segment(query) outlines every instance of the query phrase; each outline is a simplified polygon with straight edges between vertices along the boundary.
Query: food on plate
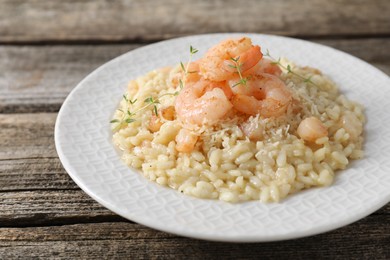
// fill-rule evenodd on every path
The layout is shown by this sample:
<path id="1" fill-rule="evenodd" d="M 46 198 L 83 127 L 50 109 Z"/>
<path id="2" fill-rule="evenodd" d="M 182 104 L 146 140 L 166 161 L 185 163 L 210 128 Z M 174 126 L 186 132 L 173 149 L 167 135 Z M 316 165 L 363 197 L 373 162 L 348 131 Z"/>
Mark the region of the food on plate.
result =
<path id="1" fill-rule="evenodd" d="M 363 130 L 365 119 L 362 105 L 349 100 L 339 92 L 338 87 L 318 69 L 298 66 L 285 59 L 275 59 L 267 52 L 262 52 L 261 47 L 252 43 L 251 38 L 243 37 L 236 39 L 227 39 L 212 47 L 199 59 L 192 61 L 199 51 L 190 46 L 189 61 L 170 68 L 157 69 L 130 82 L 111 123 L 114 133 L 113 138 L 115 145 L 120 148 L 123 161 L 129 166 L 140 170 L 145 177 L 161 185 L 167 186 L 186 194 L 200 198 L 215 199 L 231 202 L 258 200 L 265 202 L 277 202 L 289 195 L 310 187 L 331 185 L 337 170 L 346 168 L 351 160 L 362 158 Z"/>

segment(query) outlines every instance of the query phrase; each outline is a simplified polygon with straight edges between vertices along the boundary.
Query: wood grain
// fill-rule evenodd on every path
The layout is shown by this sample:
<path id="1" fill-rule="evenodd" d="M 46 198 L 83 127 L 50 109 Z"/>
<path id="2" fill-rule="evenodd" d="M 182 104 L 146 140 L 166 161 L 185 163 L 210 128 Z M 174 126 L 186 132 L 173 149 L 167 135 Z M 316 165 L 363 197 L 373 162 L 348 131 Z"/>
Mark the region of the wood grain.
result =
<path id="1" fill-rule="evenodd" d="M 0 46 L 0 113 L 21 112 L 49 112 L 58 111 L 65 98 L 74 87 L 89 73 L 105 62 L 117 56 L 140 46 L 135 44 L 128 45 L 84 46 Z"/>
<path id="2" fill-rule="evenodd" d="M 74 87 L 89 73 L 102 64 L 119 55 L 140 46 L 133 44 L 123 45 L 81 45 L 59 46 L 0 46 L 0 113 L 57 112 L 65 98 Z M 316 41 L 322 44 L 328 45 L 352 54 L 374 65 L 390 75 L 390 38 L 375 38 L 373 39 L 329 40 Z"/>
<path id="3" fill-rule="evenodd" d="M 24 228 L 0 228 L 0 255 L 7 258 L 16 256 L 69 258 L 96 259 L 118 258 L 179 259 L 187 258 L 192 259 L 258 259 L 262 258 L 269 259 L 285 259 L 286 255 L 290 259 L 313 259 L 318 258 L 325 259 L 387 259 L 390 255 L 389 246 L 389 226 L 385 224 L 390 218 L 383 219 L 376 216 L 371 216 L 352 225 L 330 232 L 308 238 L 277 242 L 245 244 L 212 242 L 198 240 L 179 237 L 162 232 L 152 230 L 137 224 L 119 222 L 115 223 L 83 224 L 60 226 Z"/>
<path id="4" fill-rule="evenodd" d="M 61 190 L 68 189 L 70 190 L 79 189 L 63 168 L 58 157 L 52 157 L 48 158 L 42 157 L 44 158 L 29 158 L 7 159 L 0 159 L 0 192 L 11 191 L 23 191 L 46 190 Z"/>
<path id="5" fill-rule="evenodd" d="M 55 225 L 90 222 L 117 221 L 126 221 L 119 216 L 103 207 L 83 192 L 80 190 L 58 190 L 56 191 L 28 191 L 22 192 L 18 191 L 12 192 L 0 192 L 0 227 L 18 227 L 44 225 Z"/>
<path id="6" fill-rule="evenodd" d="M 54 126 L 57 113 L 37 113 L 35 114 L 13 114 L 15 115 L 0 114 L 0 159 L 39 158 L 48 158 L 57 157 L 54 145 Z"/>
<path id="7" fill-rule="evenodd" d="M 16 0 L 0 0 L 0 42 L 11 42 L 74 41 L 135 41 L 156 40 L 185 35 L 215 32 L 256 32 L 294 36 L 379 35 L 390 35 L 390 6 L 387 0 L 373 0 L 369 1 L 361 0 L 325 1 L 320 0 L 262 1 L 250 0 L 243 2 L 234 0 L 194 1 L 169 0 L 165 1 L 152 0 L 136 1 L 117 0 L 113 1 L 99 0 L 64 0 L 60 1 L 40 0 L 28 1 Z"/>

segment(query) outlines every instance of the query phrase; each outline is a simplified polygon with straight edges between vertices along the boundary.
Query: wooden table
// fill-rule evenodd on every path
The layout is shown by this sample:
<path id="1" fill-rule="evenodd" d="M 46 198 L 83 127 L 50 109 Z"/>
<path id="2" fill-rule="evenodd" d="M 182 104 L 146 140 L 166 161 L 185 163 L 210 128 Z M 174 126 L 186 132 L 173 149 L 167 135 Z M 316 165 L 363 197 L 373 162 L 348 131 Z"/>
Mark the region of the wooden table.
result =
<path id="1" fill-rule="evenodd" d="M 334 47 L 362 58 L 390 75 L 390 0 L 377 0 L 371 1 L 357 0 L 323 1 L 319 0 L 265 1 L 182 1 L 178 0 L 158 1 L 148 0 L 144 1 L 66 0 L 59 1 L 39 0 L 30 1 L 16 0 L 0 0 L 0 259 L 25 258 L 151 258 L 189 258 L 193 259 L 212 258 L 281 258 L 287 256 L 293 259 L 331 258 L 336 259 L 362 258 L 369 259 L 390 259 L 390 204 L 360 221 L 334 231 L 312 237 L 280 242 L 248 244 L 220 243 L 190 239 L 153 230 L 122 218 L 102 207 L 83 192 L 70 178 L 61 165 L 54 147 L 53 130 L 58 110 L 68 94 L 79 81 L 98 66 L 121 54 L 151 42 L 186 35 L 215 32 L 256 32 L 292 36 Z"/>

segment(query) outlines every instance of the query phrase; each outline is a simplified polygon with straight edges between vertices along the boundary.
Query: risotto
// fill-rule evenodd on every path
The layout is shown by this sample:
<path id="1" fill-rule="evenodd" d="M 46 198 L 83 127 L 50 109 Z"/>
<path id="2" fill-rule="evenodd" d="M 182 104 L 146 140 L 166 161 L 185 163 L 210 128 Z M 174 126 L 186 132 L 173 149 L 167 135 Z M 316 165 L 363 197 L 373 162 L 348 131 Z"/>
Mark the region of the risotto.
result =
<path id="1" fill-rule="evenodd" d="M 269 54 L 261 54 L 259 46 L 252 45 L 249 38 L 227 40 L 210 49 L 202 59 L 173 67 L 155 70 L 130 82 L 112 121 L 114 144 L 120 148 L 123 161 L 130 167 L 136 168 L 149 180 L 191 196 L 207 199 L 217 199 L 229 202 L 256 200 L 263 202 L 277 202 L 289 195 L 311 187 L 332 185 L 337 169 L 346 169 L 351 159 L 362 159 L 363 127 L 365 119 L 362 105 L 349 100 L 339 92 L 338 87 L 317 69 L 297 66 L 286 59 L 272 59 Z M 197 51 L 191 47 L 191 56 Z"/>

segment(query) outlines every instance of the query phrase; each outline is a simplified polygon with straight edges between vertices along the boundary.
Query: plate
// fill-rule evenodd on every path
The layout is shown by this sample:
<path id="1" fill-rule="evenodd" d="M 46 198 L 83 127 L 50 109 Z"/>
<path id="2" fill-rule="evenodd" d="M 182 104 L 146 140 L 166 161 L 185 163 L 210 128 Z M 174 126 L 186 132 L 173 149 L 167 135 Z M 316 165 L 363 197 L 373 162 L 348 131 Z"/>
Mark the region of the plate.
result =
<path id="1" fill-rule="evenodd" d="M 112 211 L 128 219 L 155 229 L 184 236 L 209 240 L 239 242 L 253 242 L 283 240 L 312 235 L 338 228 L 358 220 L 375 211 L 390 201 L 390 116 L 389 112 L 390 98 L 390 80 L 388 76 L 370 65 L 350 55 L 328 47 L 300 40 L 285 37 L 255 34 L 211 34 L 186 37 L 161 42 L 137 49 L 116 58 L 100 67 L 85 78 L 67 97 L 58 115 L 55 128 L 55 140 L 57 152 L 64 167 L 73 180 L 91 197 Z M 183 195 L 174 190 L 160 186 L 149 181 L 136 171 L 127 167 L 121 160 L 111 140 L 112 136 L 109 122 L 126 88 L 128 81 L 157 68 L 177 64 L 188 59 L 189 45 L 193 46 L 200 51 L 194 58 L 201 57 L 208 48 L 225 38 L 244 36 L 251 37 L 254 43 L 261 45 L 263 50 L 268 49 L 274 57 L 285 57 L 300 65 L 318 68 L 335 81 L 347 97 L 364 104 L 368 121 L 365 127 L 365 159 L 353 161 L 346 170 L 339 171 L 333 185 L 325 188 L 314 188 L 295 194 L 278 203 L 263 204 L 257 201 L 234 204 L 219 201 L 198 199 Z"/>

